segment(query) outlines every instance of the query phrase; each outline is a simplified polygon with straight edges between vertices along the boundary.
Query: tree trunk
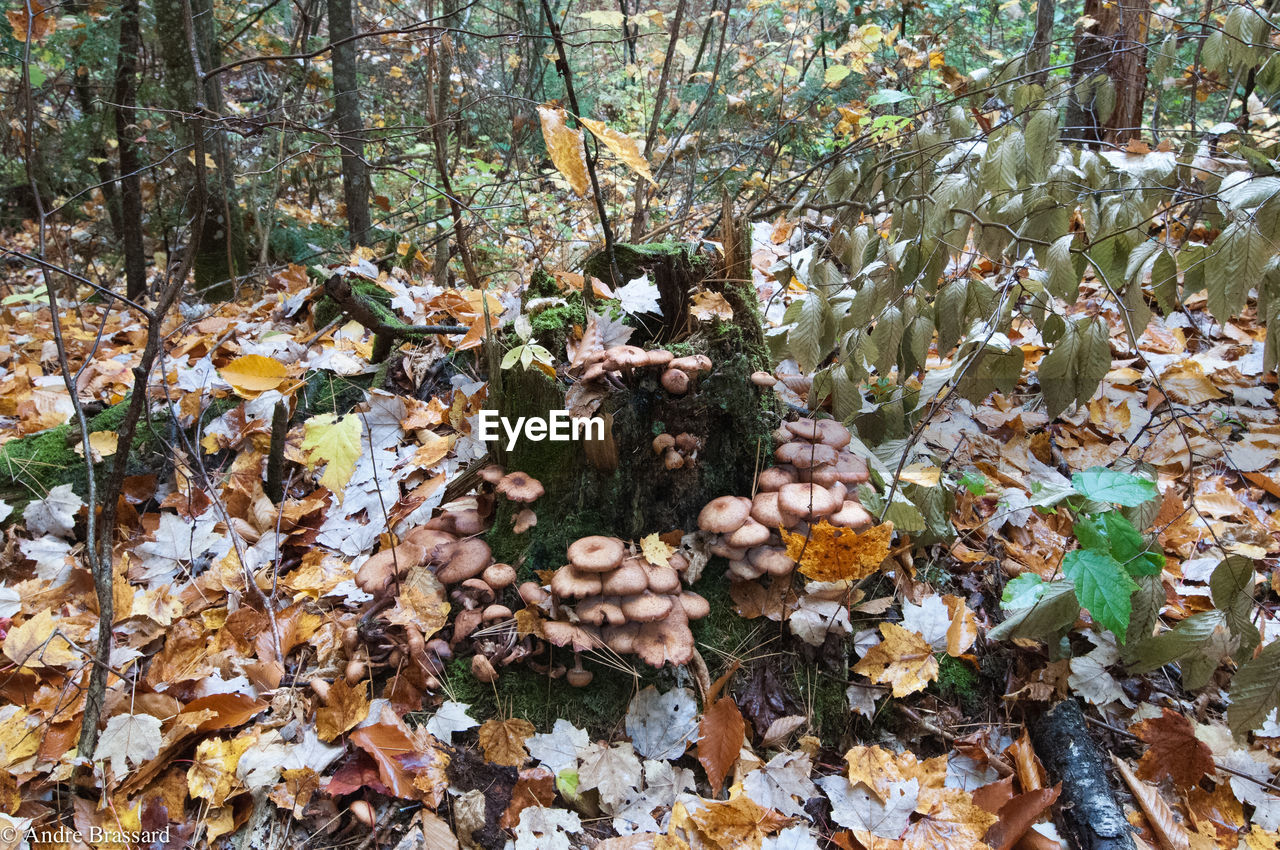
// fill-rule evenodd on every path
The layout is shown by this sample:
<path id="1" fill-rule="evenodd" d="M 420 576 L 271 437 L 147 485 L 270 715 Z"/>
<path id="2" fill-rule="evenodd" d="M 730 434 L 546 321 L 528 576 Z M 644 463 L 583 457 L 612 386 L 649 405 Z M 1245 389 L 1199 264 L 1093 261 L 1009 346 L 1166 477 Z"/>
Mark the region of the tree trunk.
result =
<path id="1" fill-rule="evenodd" d="M 123 246 L 127 296 L 135 300 L 146 290 L 146 261 L 143 240 L 141 175 L 141 161 L 134 139 L 140 130 L 131 121 L 131 114 L 136 105 L 136 64 L 141 45 L 139 19 L 140 0 L 123 0 L 113 98 L 115 102 L 115 131 L 119 156 L 120 208 L 121 218 L 120 235 Z"/>
<path id="2" fill-rule="evenodd" d="M 366 244 L 371 228 L 368 192 L 368 171 L 364 156 L 364 144 L 357 76 L 353 0 L 328 0 L 329 29 L 332 57 L 335 116 L 341 150 L 341 166 L 344 198 L 351 247 Z"/>
<path id="3" fill-rule="evenodd" d="M 1075 59 L 1072 70 L 1072 88 L 1067 114 L 1066 138 L 1090 144 L 1105 142 L 1122 144 L 1139 135 L 1142 124 L 1142 109 L 1146 88 L 1146 40 L 1150 15 L 1150 0 L 1085 0 L 1084 17 L 1093 22 L 1077 36 Z"/>
<path id="4" fill-rule="evenodd" d="M 1035 30 L 1028 54 L 1028 71 L 1032 82 L 1042 86 L 1046 84 L 1050 62 L 1052 39 L 1052 32 L 1056 8 L 1056 0 L 1037 0 L 1037 10 Z"/>
<path id="5" fill-rule="evenodd" d="M 104 142 L 104 133 L 94 129 L 90 143 L 90 154 L 96 162 L 96 170 L 113 234 L 117 240 L 121 238 L 122 232 L 121 212 L 115 185 L 115 177 Z M 94 104 L 87 66 L 81 65 L 76 71 L 74 90 L 83 115 L 88 118 L 99 111 Z"/>

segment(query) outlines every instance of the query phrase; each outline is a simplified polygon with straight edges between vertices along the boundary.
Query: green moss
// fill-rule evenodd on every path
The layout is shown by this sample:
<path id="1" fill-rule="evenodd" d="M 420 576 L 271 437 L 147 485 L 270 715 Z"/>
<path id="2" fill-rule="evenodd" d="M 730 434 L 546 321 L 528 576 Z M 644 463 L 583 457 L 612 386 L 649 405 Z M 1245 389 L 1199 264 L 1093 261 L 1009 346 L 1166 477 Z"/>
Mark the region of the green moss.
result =
<path id="1" fill-rule="evenodd" d="M 315 415 L 328 413 L 338 415 L 346 414 L 357 404 L 364 400 L 366 392 L 373 383 L 374 376 L 360 375 L 349 378 L 340 376 L 328 371 L 316 370 L 305 374 L 305 384 L 302 388 L 295 420 L 300 421 Z"/>
<path id="2" fill-rule="evenodd" d="M 841 738 L 845 736 L 852 719 L 847 701 L 845 675 L 838 676 L 820 666 L 797 658 L 792 677 L 793 686 L 809 713 L 812 728 L 825 745 L 838 749 Z"/>
<path id="3" fill-rule="evenodd" d="M 931 689 L 935 689 L 940 696 L 958 702 L 966 712 L 971 713 L 979 709 L 981 704 L 981 696 L 979 692 L 979 675 L 968 663 L 945 654 L 938 654 L 939 675 L 937 681 L 931 684 Z"/>
<path id="4" fill-rule="evenodd" d="M 531 325 L 533 338 L 552 352 L 553 356 L 560 357 L 565 350 L 565 343 L 574 326 L 584 327 L 587 321 L 585 308 L 579 299 L 575 298 L 565 304 L 549 307 L 538 312 L 532 316 Z"/>
<path id="5" fill-rule="evenodd" d="M 619 272 L 625 280 L 631 280 L 638 276 L 646 265 L 673 257 L 679 257 L 690 262 L 698 262 L 699 258 L 695 255 L 695 246 L 678 242 L 659 242 L 647 244 L 619 243 L 614 246 L 614 253 Z M 588 259 L 583 266 L 584 272 L 607 282 L 612 278 L 608 257 L 603 250 Z"/>
<path id="6" fill-rule="evenodd" d="M 532 273 L 526 294 L 528 299 L 555 297 L 561 294 L 560 288 L 554 276 L 540 267 Z"/>

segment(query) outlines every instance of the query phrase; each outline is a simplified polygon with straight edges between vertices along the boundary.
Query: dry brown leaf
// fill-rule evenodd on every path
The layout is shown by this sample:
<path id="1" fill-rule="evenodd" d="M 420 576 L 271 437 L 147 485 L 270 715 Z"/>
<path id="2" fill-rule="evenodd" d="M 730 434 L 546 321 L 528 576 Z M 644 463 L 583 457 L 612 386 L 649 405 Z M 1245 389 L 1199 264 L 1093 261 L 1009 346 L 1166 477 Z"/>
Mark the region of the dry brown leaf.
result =
<path id="1" fill-rule="evenodd" d="M 25 43 L 30 33 L 31 41 L 38 41 L 55 28 L 56 20 L 52 4 L 47 6 L 39 0 L 19 0 L 16 8 L 6 11 L 6 16 L 11 26 L 14 38 L 19 42 Z"/>
<path id="2" fill-rule="evenodd" d="M 870 528 L 860 533 L 830 525 L 825 519 L 810 527 L 809 535 L 782 531 L 788 555 L 797 562 L 799 571 L 808 578 L 819 581 L 859 580 L 875 572 L 888 554 L 894 526 L 890 521 Z"/>
<path id="3" fill-rule="evenodd" d="M 1004 750 L 1013 763 L 1020 786 L 1024 792 L 1036 791 L 1047 786 L 1048 782 L 1047 772 L 1034 750 L 1028 731 L 1024 726 L 1022 734 Z"/>
<path id="4" fill-rule="evenodd" d="M 1062 786 L 1058 784 L 1050 788 L 1042 788 L 1017 795 L 1000 808 L 998 815 L 999 820 L 986 832 L 984 840 L 993 850 L 1010 850 L 1028 830 L 1058 798 Z"/>
<path id="5" fill-rule="evenodd" d="M 1223 850 L 1234 850 L 1239 840 L 1239 831 L 1246 824 L 1242 806 L 1227 782 L 1216 783 L 1214 790 L 1206 791 L 1199 787 L 1192 788 L 1186 795 L 1186 809 L 1195 828 L 1198 833 L 1212 836 Z"/>
<path id="6" fill-rule="evenodd" d="M 511 796 L 511 800 L 503 814 L 499 824 L 505 829 L 511 829 L 515 827 L 523 810 L 532 806 L 548 807 L 552 805 L 556 795 L 555 778 L 548 768 L 540 766 L 520 771 Z"/>
<path id="7" fill-rule="evenodd" d="M 44 609 L 24 622 L 19 626 L 10 630 L 4 640 L 3 654 L 21 667 L 32 669 L 67 666 L 75 662 L 79 657 L 66 639 L 56 632 L 57 627 L 50 609 Z"/>
<path id="8" fill-rule="evenodd" d="M 505 720 L 491 719 L 485 722 L 478 730 L 478 740 L 487 760 L 503 766 L 521 767 L 530 757 L 524 744 L 535 731 L 535 727 L 528 721 L 518 717 Z"/>
<path id="9" fill-rule="evenodd" d="M 854 668 L 855 672 L 865 675 L 877 684 L 888 684 L 892 686 L 894 696 L 900 698 L 922 690 L 938 678 L 939 668 L 931 647 L 921 635 L 895 624 L 884 622 L 879 627 L 884 640 L 870 649 Z"/>
<path id="10" fill-rule="evenodd" d="M 1160 378 L 1163 389 L 1173 400 L 1183 404 L 1195 405 L 1203 402 L 1225 397 L 1205 374 L 1203 369 L 1197 361 L 1187 359 L 1171 365 L 1161 374 Z"/>
<path id="11" fill-rule="evenodd" d="M 586 165 L 584 141 L 581 131 L 568 127 L 566 111 L 560 107 L 538 106 L 538 111 L 545 144 L 554 165 L 568 181 L 572 190 L 580 197 L 585 197 L 589 188 L 589 177 Z"/>
<path id="12" fill-rule="evenodd" d="M 405 768 L 402 759 L 411 756 L 417 752 L 414 744 L 400 727 L 386 723 L 380 723 L 358 728 L 351 733 L 348 740 L 353 744 L 372 756 L 378 767 L 379 779 L 394 796 L 404 799 L 418 799 L 421 795 L 414 782 L 414 776 Z"/>
<path id="13" fill-rule="evenodd" d="M 690 815 L 681 803 L 674 807 L 668 832 L 683 831 L 703 840 L 701 846 L 723 850 L 737 850 L 741 848 L 760 848 L 763 838 L 780 830 L 789 820 L 774 810 L 762 808 L 743 793 L 727 801 L 709 801 Z M 691 840 L 692 846 L 700 846 Z"/>
<path id="14" fill-rule="evenodd" d="M 367 694 L 367 687 L 364 681 L 357 682 L 355 686 L 349 686 L 344 678 L 338 678 L 330 687 L 326 704 L 316 712 L 316 731 L 322 741 L 329 742 L 351 729 L 366 718 L 369 714 L 370 704 Z"/>
<path id="15" fill-rule="evenodd" d="M 640 176 L 656 187 L 657 183 L 651 174 L 649 165 L 634 139 L 596 120 L 581 118 L 581 123 L 589 130 L 620 160 Z"/>
<path id="16" fill-rule="evenodd" d="M 1181 788 L 1190 789 L 1197 785 L 1204 776 L 1211 774 L 1216 770 L 1212 752 L 1208 745 L 1197 737 L 1189 719 L 1165 707 L 1160 717 L 1147 719 L 1131 727 L 1131 731 L 1148 746 L 1139 763 L 1136 773 L 1139 778 L 1157 783 L 1166 776 Z"/>
<path id="17" fill-rule="evenodd" d="M 963 599 L 954 595 L 946 594 L 942 598 L 951 617 L 951 621 L 947 631 L 947 654 L 952 657 L 959 657 L 972 647 L 978 635 L 976 618 Z"/>
<path id="18" fill-rule="evenodd" d="M 745 738 L 745 723 L 738 707 L 731 698 L 725 697 L 716 701 L 705 712 L 699 724 L 698 759 L 706 772 L 714 793 L 719 796 L 725 778 L 736 761 Z"/>
<path id="19" fill-rule="evenodd" d="M 1112 761 L 1145 815 L 1161 845 L 1162 850 L 1191 850 L 1191 841 L 1187 829 L 1177 818 L 1157 789 L 1141 781 L 1132 771 L 1124 761 L 1112 754 Z"/>

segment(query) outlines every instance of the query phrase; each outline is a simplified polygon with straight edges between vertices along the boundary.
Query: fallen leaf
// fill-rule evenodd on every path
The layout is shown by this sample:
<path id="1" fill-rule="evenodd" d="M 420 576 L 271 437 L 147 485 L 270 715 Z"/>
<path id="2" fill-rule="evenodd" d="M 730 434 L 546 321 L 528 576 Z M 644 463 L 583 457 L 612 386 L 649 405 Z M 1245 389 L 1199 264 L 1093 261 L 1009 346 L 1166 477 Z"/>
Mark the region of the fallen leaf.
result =
<path id="1" fill-rule="evenodd" d="M 535 728 L 529 721 L 519 718 L 500 720 L 494 718 L 481 725 L 478 731 L 478 740 L 487 760 L 501 765 L 519 767 L 528 760 L 529 756 L 524 743 L 533 735 Z"/>
<path id="2" fill-rule="evenodd" d="M 808 536 L 783 530 L 782 535 L 787 547 L 787 554 L 797 562 L 799 571 L 808 578 L 819 581 L 859 580 L 875 572 L 888 554 L 894 526 L 889 521 L 859 533 L 848 529 L 831 526 L 825 519 L 811 526 Z"/>
<path id="3" fill-rule="evenodd" d="M 302 449 L 308 453 L 308 463 L 313 466 L 321 460 L 327 464 L 319 483 L 334 493 L 341 502 L 346 484 L 351 478 L 362 452 L 362 424 L 359 416 L 350 413 L 340 420 L 333 414 L 322 414 L 306 420 Z"/>
<path id="4" fill-rule="evenodd" d="M 1157 789 L 1141 781 L 1130 769 L 1127 764 L 1113 754 L 1111 758 L 1122 778 L 1137 801 L 1158 839 L 1163 850 L 1190 850 L 1191 842 L 1187 829 L 1179 821 Z"/>
<path id="5" fill-rule="evenodd" d="M 50 609 L 45 609 L 9 631 L 4 641 L 3 648 L 4 655 L 20 666 L 32 669 L 69 666 L 80 657 L 67 640 L 56 632 L 56 626 Z"/>
<path id="6" fill-rule="evenodd" d="M 330 687 L 326 704 L 316 712 L 316 728 L 319 739 L 328 743 L 354 727 L 368 716 L 370 705 L 367 695 L 367 687 L 364 681 L 357 682 L 355 686 L 349 686 L 344 678 L 338 678 Z"/>
<path id="7" fill-rule="evenodd" d="M 1131 731 L 1148 746 L 1141 759 L 1136 772 L 1138 777 L 1156 783 L 1167 776 L 1177 786 L 1186 789 L 1194 788 L 1204 776 L 1215 773 L 1216 769 L 1211 750 L 1207 744 L 1197 738 L 1193 726 L 1185 716 L 1168 708 L 1163 708 L 1161 716 L 1144 720 L 1131 727 Z"/>
<path id="8" fill-rule="evenodd" d="M 706 772 L 713 791 L 716 795 L 720 794 L 726 776 L 736 761 L 745 738 L 745 724 L 738 706 L 731 698 L 723 697 L 706 709 L 698 728 L 698 759 Z"/>
<path id="9" fill-rule="evenodd" d="M 892 623 L 885 622 L 880 625 L 883 641 L 870 649 L 853 669 L 857 672 L 867 676 L 875 683 L 892 685 L 894 696 L 900 698 L 924 689 L 931 682 L 937 680 L 939 671 L 938 663 L 929 644 L 919 634 Z"/>
<path id="10" fill-rule="evenodd" d="M 288 378 L 288 368 L 282 363 L 269 357 L 253 354 L 249 354 L 237 358 L 218 370 L 220 377 L 231 385 L 236 394 L 244 398 L 252 399 L 264 392 L 276 389 Z"/>

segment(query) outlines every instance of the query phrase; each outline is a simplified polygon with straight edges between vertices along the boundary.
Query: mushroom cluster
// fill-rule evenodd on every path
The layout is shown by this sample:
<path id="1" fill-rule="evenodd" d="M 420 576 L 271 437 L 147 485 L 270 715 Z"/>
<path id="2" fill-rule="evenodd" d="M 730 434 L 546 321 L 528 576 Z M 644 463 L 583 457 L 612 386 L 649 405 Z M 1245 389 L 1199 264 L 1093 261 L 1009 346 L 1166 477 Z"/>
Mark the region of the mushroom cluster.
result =
<path id="1" fill-rule="evenodd" d="M 685 664 L 692 658 L 693 639 L 688 622 L 707 616 L 711 608 L 704 598 L 683 588 L 682 575 L 690 563 L 679 552 L 671 554 L 668 565 L 653 563 L 639 553 L 632 553 L 624 542 L 614 537 L 590 536 L 575 541 L 568 549 L 568 563 L 555 571 L 548 586 L 526 581 L 518 591 L 528 606 L 537 608 L 551 617 L 541 625 L 546 639 L 555 646 L 572 646 L 576 663 L 567 680 L 578 687 L 589 683 L 592 674 L 581 667 L 580 652 L 607 647 L 618 655 L 633 654 L 654 667 Z"/>
<path id="2" fill-rule="evenodd" d="M 833 420 L 802 420 L 785 423 L 774 435 L 779 444 L 774 454 L 780 464 L 763 470 L 757 478 L 757 493 L 753 499 L 735 496 L 721 496 L 708 503 L 697 517 L 700 530 L 715 535 L 707 550 L 730 561 L 726 575 L 733 580 L 751 580 L 766 575 L 788 577 L 797 566 L 788 555 L 779 530 L 807 533 L 809 524 L 823 520 L 835 526 L 861 530 L 873 525 L 873 519 L 850 490 L 870 479 L 866 462 L 846 450 L 852 438 L 847 428 Z"/>
<path id="3" fill-rule="evenodd" d="M 702 448 L 702 440 L 693 434 L 685 433 L 674 435 L 667 433 L 657 435 L 652 442 L 652 448 L 655 454 L 660 456 L 666 469 L 673 470 L 693 466 L 696 461 L 698 451 Z"/>
<path id="4" fill-rule="evenodd" d="M 665 390 L 674 395 L 684 395 L 698 376 L 712 369 L 712 360 L 702 354 L 679 357 L 664 349 L 646 350 L 634 345 L 618 345 L 595 351 L 585 357 L 580 366 L 583 370 L 579 380 L 585 383 L 599 382 L 621 388 L 641 370 L 660 370 L 660 382 Z"/>

